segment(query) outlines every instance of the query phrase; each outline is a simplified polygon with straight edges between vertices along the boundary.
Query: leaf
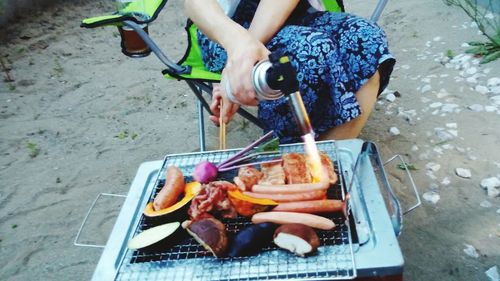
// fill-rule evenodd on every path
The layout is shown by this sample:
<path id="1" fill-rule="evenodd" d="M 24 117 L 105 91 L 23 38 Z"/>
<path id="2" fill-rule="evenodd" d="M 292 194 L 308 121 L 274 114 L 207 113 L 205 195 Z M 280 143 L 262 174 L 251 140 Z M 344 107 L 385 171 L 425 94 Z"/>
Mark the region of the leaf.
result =
<path id="1" fill-rule="evenodd" d="M 483 58 L 480 62 L 480 64 L 484 64 L 495 60 L 500 58 L 500 50 L 498 50 L 485 56 Z"/>
<path id="2" fill-rule="evenodd" d="M 476 47 L 474 47 L 466 50 L 465 53 L 468 53 L 478 55 L 484 55 L 488 54 L 488 50 L 486 49 L 484 45 Z"/>
<path id="3" fill-rule="evenodd" d="M 418 168 L 416 168 L 413 164 L 407 163 L 401 163 L 397 165 L 397 168 L 403 170 L 407 170 L 405 169 L 412 170 L 418 170 Z"/>
<path id="4" fill-rule="evenodd" d="M 278 151 L 279 149 L 279 138 L 274 138 L 270 140 L 259 146 L 255 148 L 255 152 L 271 152 Z"/>
<path id="5" fill-rule="evenodd" d="M 471 41 L 467 43 L 471 46 L 480 46 L 484 45 L 484 43 L 479 41 Z"/>

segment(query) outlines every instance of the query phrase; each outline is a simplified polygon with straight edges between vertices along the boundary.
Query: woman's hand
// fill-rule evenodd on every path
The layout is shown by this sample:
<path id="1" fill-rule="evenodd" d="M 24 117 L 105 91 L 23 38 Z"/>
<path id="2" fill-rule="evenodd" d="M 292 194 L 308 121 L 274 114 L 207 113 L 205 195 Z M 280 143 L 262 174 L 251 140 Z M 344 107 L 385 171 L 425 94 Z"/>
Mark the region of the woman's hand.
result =
<path id="1" fill-rule="evenodd" d="M 221 88 L 222 84 L 214 84 L 212 95 L 212 101 L 210 107 L 211 111 L 213 115 L 209 117 L 212 122 L 217 125 L 220 125 L 220 117 L 222 111 L 223 115 L 224 123 L 229 123 L 239 108 L 239 104 L 235 104 L 228 100 L 224 93 L 222 93 Z M 221 106 L 221 100 L 222 102 L 222 109 Z"/>
<path id="2" fill-rule="evenodd" d="M 226 65 L 223 71 L 223 78 L 224 82 L 230 85 L 222 85 L 222 91 L 224 96 L 227 96 L 226 90 L 230 89 L 232 95 L 237 103 L 244 105 L 257 106 L 258 102 L 252 82 L 252 71 L 255 64 L 260 61 L 268 58 L 270 51 L 259 41 L 252 36 L 246 29 L 245 31 L 228 46 L 226 46 L 228 57 Z"/>
<path id="3" fill-rule="evenodd" d="M 236 40 L 227 47 L 228 59 L 225 67 L 222 72 L 222 78 L 220 86 L 215 84 L 212 97 L 211 110 L 213 114 L 210 118 L 215 124 L 219 124 L 221 114 L 225 123 L 230 122 L 240 105 L 257 106 L 258 102 L 255 91 L 253 87 L 251 74 L 254 66 L 257 62 L 268 58 L 270 52 L 262 43 L 254 39 L 245 29 Z M 226 90 L 231 90 L 231 94 L 237 103 L 235 103 L 229 99 Z M 222 107 L 220 106 L 222 100 Z"/>

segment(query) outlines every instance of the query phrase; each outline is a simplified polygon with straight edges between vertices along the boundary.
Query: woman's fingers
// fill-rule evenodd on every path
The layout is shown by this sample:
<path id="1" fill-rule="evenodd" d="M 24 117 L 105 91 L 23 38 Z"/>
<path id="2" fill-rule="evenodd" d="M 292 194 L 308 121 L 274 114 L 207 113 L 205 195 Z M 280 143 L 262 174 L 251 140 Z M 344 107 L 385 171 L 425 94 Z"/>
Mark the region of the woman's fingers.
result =
<path id="1" fill-rule="evenodd" d="M 222 98 L 221 94 L 220 85 L 221 84 L 214 84 L 212 95 L 212 100 L 210 105 L 210 109 L 212 113 L 212 114 L 209 118 L 215 125 L 219 125 L 220 107 L 220 102 Z"/>

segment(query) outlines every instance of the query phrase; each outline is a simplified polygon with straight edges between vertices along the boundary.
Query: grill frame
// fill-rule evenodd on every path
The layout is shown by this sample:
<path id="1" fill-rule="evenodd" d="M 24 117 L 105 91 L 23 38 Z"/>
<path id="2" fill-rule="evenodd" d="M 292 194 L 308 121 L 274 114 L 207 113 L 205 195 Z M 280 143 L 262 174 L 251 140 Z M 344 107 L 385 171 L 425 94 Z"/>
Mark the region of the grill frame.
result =
<path id="1" fill-rule="evenodd" d="M 349 223 L 345 221 L 341 214 L 335 214 L 329 217 L 338 225 L 334 231 L 318 231 L 321 243 L 319 254 L 305 259 L 294 256 L 271 245 L 258 255 L 254 257 L 216 259 L 192 238 L 186 240 L 180 245 L 174 246 L 169 252 L 150 254 L 125 249 L 124 254 L 117 273 L 116 280 L 162 280 L 173 275 L 175 280 L 262 280 L 285 279 L 308 280 L 339 280 L 352 279 L 356 277 L 351 229 Z M 204 159 L 216 164 L 236 153 L 239 149 L 181 154 L 172 154 L 166 156 L 156 178 L 155 187 L 150 194 L 148 201 L 152 201 L 163 185 L 164 172 L 169 165 L 174 165 L 180 168 L 189 181 L 195 165 Z M 335 168 L 340 167 L 336 142 L 322 142 L 317 144 L 319 150 L 325 152 L 336 163 Z M 266 155 L 257 160 L 268 160 L 290 152 L 298 152 L 303 153 L 303 144 L 280 145 L 280 152 L 272 155 Z M 249 220 L 240 218 L 223 220 L 229 233 L 234 233 L 251 224 Z M 345 198 L 345 182 L 342 178 L 342 173 L 337 170 L 340 179 L 336 185 L 330 188 L 329 196 L 336 200 Z M 133 236 L 150 227 L 157 225 L 141 216 L 132 235 Z M 228 180 L 235 176 L 236 172 L 224 174 L 222 178 Z M 195 264 L 197 271 L 190 270 Z"/>
<path id="2" fill-rule="evenodd" d="M 355 267 L 357 271 L 357 277 L 363 277 L 401 275 L 403 271 L 404 260 L 386 207 L 380 189 L 380 184 L 377 179 L 369 163 L 362 171 L 362 176 L 356 183 L 352 191 L 350 203 L 355 208 L 361 206 L 362 209 L 370 210 L 367 216 L 358 210 L 359 218 L 354 211 L 354 219 L 351 223 L 351 228 L 360 234 L 360 230 L 367 238 L 363 241 L 354 244 Z M 145 162 L 141 164 L 132 183 L 125 201 L 94 272 L 92 281 L 115 280 L 125 253 L 126 245 L 132 234 L 149 196 L 155 187 L 155 180 L 160 172 L 160 168 L 165 161 L 157 161 Z M 364 140 L 358 139 L 336 141 L 338 148 L 339 156 L 342 160 L 339 167 L 346 183 L 350 183 L 354 177 L 353 172 L 354 163 L 360 152 Z M 359 200 L 359 192 L 364 194 L 366 201 Z"/>

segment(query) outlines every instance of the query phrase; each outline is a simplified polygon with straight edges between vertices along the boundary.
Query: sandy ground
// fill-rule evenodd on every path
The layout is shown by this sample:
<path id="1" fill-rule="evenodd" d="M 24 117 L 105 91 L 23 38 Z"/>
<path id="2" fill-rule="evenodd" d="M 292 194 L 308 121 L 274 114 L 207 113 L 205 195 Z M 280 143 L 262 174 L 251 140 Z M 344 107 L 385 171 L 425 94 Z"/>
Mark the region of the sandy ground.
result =
<path id="1" fill-rule="evenodd" d="M 73 241 L 82 220 L 95 196 L 101 192 L 126 194 L 137 169 L 142 162 L 162 159 L 165 154 L 196 151 L 198 143 L 194 97 L 183 83 L 162 79 L 161 65 L 153 56 L 138 60 L 130 59 L 120 54 L 118 33 L 114 28 L 79 29 L 80 18 L 111 11 L 110 1 L 72 1 L 18 20 L 1 31 L 0 55 L 15 82 L 0 81 L 0 280 L 89 280 L 101 254 L 99 249 L 74 247 Z M 500 61 L 479 66 L 476 59 L 462 57 L 464 42 L 482 38 L 462 11 L 435 0 L 390 2 L 380 22 L 388 35 L 392 50 L 399 61 L 389 88 L 382 96 L 361 138 L 378 142 L 384 159 L 399 153 L 418 169 L 412 172 L 420 194 L 426 198 L 420 208 L 405 216 L 404 229 L 399 241 L 405 257 L 405 280 L 489 280 L 484 272 L 495 265 L 500 267 L 500 200 L 488 196 L 480 184 L 484 178 L 500 177 L 500 107 L 493 97 L 491 78 L 500 77 Z M 180 58 L 185 46 L 183 30 L 184 16 L 178 12 L 182 7 L 180 0 L 168 4 L 165 11 L 151 27 L 151 33 L 173 58 Z M 82 242 L 101 244 L 105 242 L 121 206 L 121 198 L 105 198 L 98 204 L 82 236 Z M 241 147 L 261 133 L 239 117 L 229 128 L 229 147 Z M 395 188 L 408 188 L 401 171 L 390 163 L 387 170 Z M 367 16 L 370 3 L 357 0 L 348 5 L 348 10 Z M 215 149 L 217 132 L 208 122 L 208 148 Z M 461 178 L 456 175 L 455 168 L 470 169 L 471 178 Z M 445 57 L 449 49 L 456 58 L 449 63 Z M 402 195 L 405 206 L 411 205 L 411 197 Z M 399 135 L 389 134 L 389 127 L 397 127 Z M 391 95 L 396 91 L 400 94 L 392 102 Z"/>

